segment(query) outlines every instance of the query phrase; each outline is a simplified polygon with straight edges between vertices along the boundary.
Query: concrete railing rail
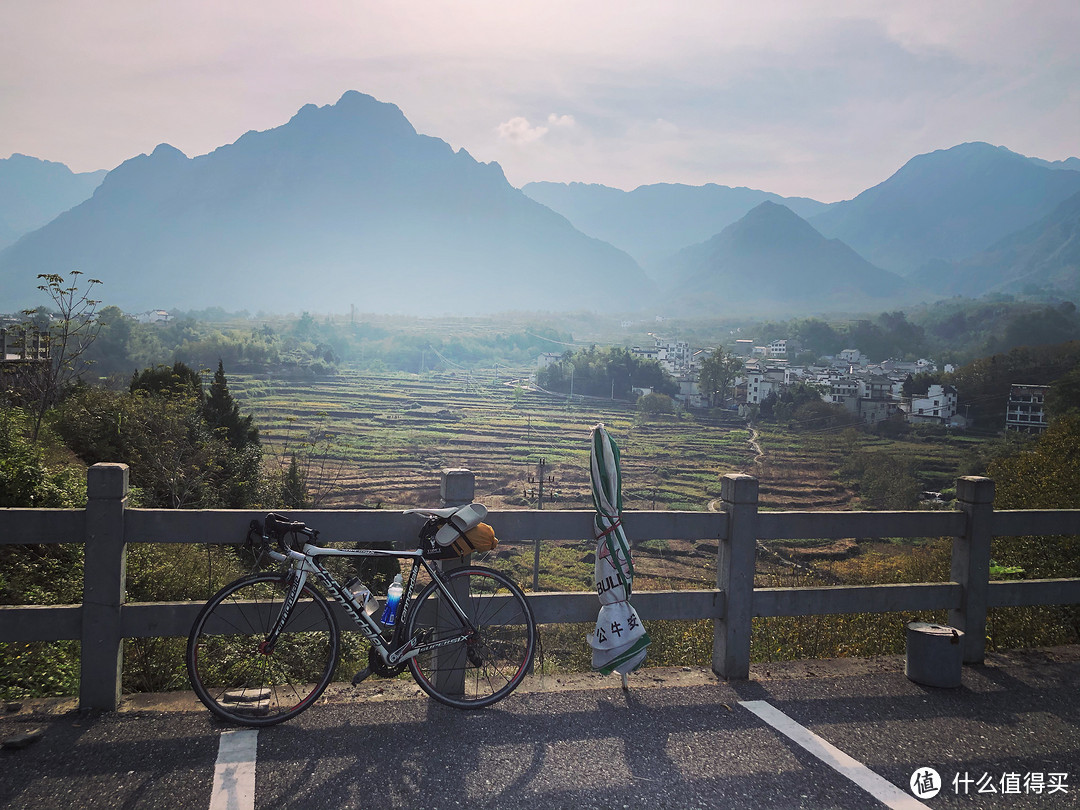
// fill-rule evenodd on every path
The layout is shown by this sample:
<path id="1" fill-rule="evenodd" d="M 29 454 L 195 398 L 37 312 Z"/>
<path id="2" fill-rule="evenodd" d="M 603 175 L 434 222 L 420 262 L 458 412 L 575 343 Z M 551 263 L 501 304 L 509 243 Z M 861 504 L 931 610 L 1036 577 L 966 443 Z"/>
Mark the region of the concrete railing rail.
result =
<path id="1" fill-rule="evenodd" d="M 624 525 L 630 542 L 650 540 L 717 540 L 716 589 L 635 592 L 633 602 L 643 620 L 713 619 L 713 671 L 729 680 L 749 677 L 751 619 L 761 617 L 938 610 L 948 610 L 950 625 L 964 631 L 964 663 L 978 663 L 984 659 L 987 611 L 994 607 L 1080 603 L 1080 578 L 990 582 L 990 549 L 993 536 L 1080 536 L 1080 510 L 993 510 L 994 483 L 988 478 L 967 477 L 957 480 L 957 510 L 902 512 L 759 512 L 757 478 L 733 473 L 722 477 L 721 512 L 634 511 Z M 86 543 L 82 605 L 42 606 L 0 606 L 0 642 L 75 640 L 81 641 L 80 706 L 111 710 L 119 704 L 124 638 L 186 636 L 202 602 L 125 603 L 125 560 L 128 543 L 235 544 L 245 536 L 250 520 L 263 518 L 264 511 L 128 509 L 128 468 L 121 464 L 98 464 L 89 469 L 87 509 L 0 509 L 0 544 Z M 757 540 L 873 538 L 922 538 L 953 537 L 951 581 L 939 583 L 754 589 L 755 551 Z M 388 510 L 289 511 L 290 516 L 316 527 L 326 542 L 390 541 L 408 548 L 416 544 L 417 521 Z M 495 526 L 502 544 L 535 546 L 542 541 L 581 540 L 593 537 L 592 510 L 509 510 L 489 512 L 488 521 Z M 532 592 L 527 595 L 539 624 L 595 621 L 599 604 L 593 592 Z M 444 503 L 469 502 L 473 497 L 473 474 L 463 469 L 443 471 L 442 492 Z"/>

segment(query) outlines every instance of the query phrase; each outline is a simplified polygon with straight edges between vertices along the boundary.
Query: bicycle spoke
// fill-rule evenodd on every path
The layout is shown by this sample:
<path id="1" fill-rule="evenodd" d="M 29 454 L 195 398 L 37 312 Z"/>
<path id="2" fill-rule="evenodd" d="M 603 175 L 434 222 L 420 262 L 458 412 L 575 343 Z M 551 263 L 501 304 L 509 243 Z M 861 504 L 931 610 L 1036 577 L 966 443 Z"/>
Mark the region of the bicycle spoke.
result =
<path id="1" fill-rule="evenodd" d="M 467 708 L 489 705 L 510 693 L 521 681 L 531 659 L 535 641 L 535 625 L 523 595 L 505 576 L 489 569 L 470 567 L 450 571 L 447 586 L 454 592 L 467 594 L 461 604 L 469 618 L 474 632 L 465 642 L 425 651 L 409 661 L 410 670 L 420 686 L 433 697 L 450 705 Z M 420 596 L 410 619 L 410 638 L 425 633 L 428 641 L 444 640 L 467 632 L 456 612 L 447 603 L 436 586 L 431 584 Z"/>
<path id="2" fill-rule="evenodd" d="M 288 581 L 284 576 L 267 574 L 244 579 L 228 586 L 212 599 L 196 622 L 189 640 L 187 661 L 192 685 L 202 701 L 220 717 L 245 725 L 268 725 L 293 717 L 313 702 L 329 682 L 336 664 L 339 644 L 336 625 L 325 599 L 305 586 L 273 648 L 266 652 L 263 647 L 282 609 Z"/>

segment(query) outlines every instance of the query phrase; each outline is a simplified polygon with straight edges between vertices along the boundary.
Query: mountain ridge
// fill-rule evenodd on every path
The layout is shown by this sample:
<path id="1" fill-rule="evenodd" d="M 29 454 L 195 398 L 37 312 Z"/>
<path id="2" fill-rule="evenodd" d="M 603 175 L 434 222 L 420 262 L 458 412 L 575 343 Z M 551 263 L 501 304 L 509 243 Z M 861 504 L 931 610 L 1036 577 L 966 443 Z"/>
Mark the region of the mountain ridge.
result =
<path id="1" fill-rule="evenodd" d="M 0 159 L 0 249 L 12 244 L 24 235 L 46 225 L 61 213 L 79 204 L 91 195 L 108 173 L 104 170 L 76 173 L 64 164 L 15 153 L 6 159 Z"/>
<path id="2" fill-rule="evenodd" d="M 1045 165 L 1010 150 L 981 142 L 972 142 L 916 156 L 886 180 L 809 218 L 812 225 L 825 235 L 841 239 L 874 264 L 902 275 L 913 274 L 929 262 L 958 260 L 989 247 L 993 243 L 1049 214 L 1060 202 L 1080 190 L 1080 172 Z"/>
<path id="3" fill-rule="evenodd" d="M 1080 299 L 1080 191 L 1058 205 L 1053 212 L 1035 223 L 1004 238 L 987 249 L 958 262 L 930 264 L 911 277 L 914 282 L 933 287 L 946 294 L 975 296 L 993 292 L 1013 294 L 1030 292 L 1041 295 L 1069 296 Z"/>
<path id="4" fill-rule="evenodd" d="M 650 273 L 668 257 L 682 248 L 709 238 L 765 200 L 783 203 L 806 214 L 825 209 L 826 204 L 805 198 L 785 198 L 773 193 L 744 187 L 733 187 L 712 183 L 696 186 L 674 183 L 641 184 L 630 192 L 598 184 L 533 182 L 521 187 L 524 193 L 561 214 L 580 230 L 612 244 L 630 254 Z"/>
<path id="5" fill-rule="evenodd" d="M 419 135 L 396 106 L 350 90 L 333 106 L 304 105 L 285 125 L 250 133 L 205 155 L 190 159 L 166 143 L 115 168 L 91 198 L 0 254 L 0 278 L 69 266 L 101 279 L 110 302 L 133 308 L 206 306 L 230 299 L 246 309 L 293 307 L 328 309 L 354 302 L 359 308 L 418 313 L 438 308 L 473 313 L 502 309 L 591 308 L 608 301 L 631 307 L 650 294 L 651 284 L 629 255 L 573 229 L 566 220 L 510 186 L 498 164 L 483 164 L 436 138 Z"/>
<path id="6" fill-rule="evenodd" d="M 684 249 L 671 258 L 667 266 L 668 290 L 671 299 L 698 310 L 735 306 L 762 311 L 785 312 L 794 306 L 813 308 L 830 305 L 841 309 L 893 305 L 916 298 L 921 291 L 897 275 L 874 266 L 841 241 L 824 237 L 812 225 L 785 206 L 766 200 L 709 240 Z"/>

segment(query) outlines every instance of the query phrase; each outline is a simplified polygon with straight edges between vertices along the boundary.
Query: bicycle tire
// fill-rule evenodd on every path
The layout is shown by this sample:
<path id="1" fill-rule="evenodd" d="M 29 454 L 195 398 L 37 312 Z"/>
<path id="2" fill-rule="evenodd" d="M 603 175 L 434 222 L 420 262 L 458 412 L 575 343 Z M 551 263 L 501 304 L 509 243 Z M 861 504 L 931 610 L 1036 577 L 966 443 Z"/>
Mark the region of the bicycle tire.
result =
<path id="1" fill-rule="evenodd" d="M 274 725 L 296 716 L 314 703 L 332 679 L 340 651 L 339 627 L 325 597 L 306 583 L 271 654 L 264 654 L 259 647 L 278 617 L 288 584 L 288 574 L 261 574 L 237 580 L 221 589 L 203 608 L 194 623 L 188 639 L 186 662 L 192 687 L 205 706 L 218 717 L 236 724 L 258 727 Z"/>
<path id="2" fill-rule="evenodd" d="M 454 568 L 447 573 L 447 584 L 454 593 L 468 593 L 467 599 L 458 601 L 471 617 L 476 633 L 465 642 L 443 646 L 408 659 L 409 669 L 415 681 L 431 697 L 447 705 L 464 709 L 479 708 L 493 704 L 510 694 L 521 682 L 529 668 L 536 647 L 536 627 L 532 612 L 521 590 L 506 576 L 494 570 L 476 566 Z M 462 634 L 465 628 L 459 616 L 442 598 L 436 583 L 430 583 L 420 595 L 411 609 L 408 626 L 408 638 L 433 643 Z"/>

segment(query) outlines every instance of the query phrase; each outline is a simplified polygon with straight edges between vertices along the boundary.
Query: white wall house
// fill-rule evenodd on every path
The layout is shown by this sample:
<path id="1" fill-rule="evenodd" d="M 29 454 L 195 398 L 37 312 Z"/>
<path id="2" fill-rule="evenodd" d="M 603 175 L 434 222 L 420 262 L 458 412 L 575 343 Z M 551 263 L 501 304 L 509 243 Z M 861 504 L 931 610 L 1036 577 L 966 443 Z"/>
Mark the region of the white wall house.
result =
<path id="1" fill-rule="evenodd" d="M 930 385 L 925 395 L 912 395 L 908 410 L 907 421 L 914 423 L 938 423 L 947 424 L 955 417 L 957 410 L 957 391 L 953 386 Z"/>
<path id="2" fill-rule="evenodd" d="M 140 313 L 134 317 L 140 323 L 146 324 L 151 323 L 166 323 L 172 320 L 172 316 L 165 310 L 156 310 Z"/>
<path id="3" fill-rule="evenodd" d="M 747 371 L 746 378 L 746 404 L 759 404 L 771 393 L 780 391 L 784 385 L 784 370 L 772 369 L 763 370 Z"/>
<path id="4" fill-rule="evenodd" d="M 839 353 L 838 358 L 842 362 L 854 365 L 861 365 L 863 361 L 863 356 L 858 349 L 844 349 Z"/>
<path id="5" fill-rule="evenodd" d="M 537 370 L 542 369 L 553 363 L 557 362 L 561 359 L 562 355 L 558 353 L 549 353 L 541 353 L 537 358 Z"/>

